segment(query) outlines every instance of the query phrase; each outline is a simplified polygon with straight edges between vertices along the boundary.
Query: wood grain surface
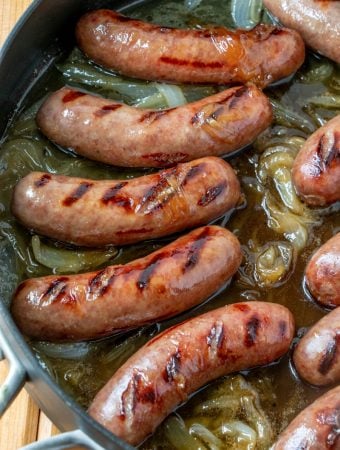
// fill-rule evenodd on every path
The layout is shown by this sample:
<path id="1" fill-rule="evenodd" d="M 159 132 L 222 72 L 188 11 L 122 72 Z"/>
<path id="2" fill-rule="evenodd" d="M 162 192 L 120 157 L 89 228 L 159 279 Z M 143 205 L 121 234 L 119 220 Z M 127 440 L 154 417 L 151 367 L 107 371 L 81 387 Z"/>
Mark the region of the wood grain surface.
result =
<path id="1" fill-rule="evenodd" d="M 45 415 L 41 412 L 27 393 L 23 390 L 16 399 L 0 421 L 0 450 L 17 450 L 21 447 L 32 442 L 49 437 L 58 433 L 58 431 Z M 32 0 L 0 0 L 0 47 L 20 16 L 30 4 Z M 2 384 L 7 375 L 7 363 L 3 361 L 0 364 L 0 384 Z"/>

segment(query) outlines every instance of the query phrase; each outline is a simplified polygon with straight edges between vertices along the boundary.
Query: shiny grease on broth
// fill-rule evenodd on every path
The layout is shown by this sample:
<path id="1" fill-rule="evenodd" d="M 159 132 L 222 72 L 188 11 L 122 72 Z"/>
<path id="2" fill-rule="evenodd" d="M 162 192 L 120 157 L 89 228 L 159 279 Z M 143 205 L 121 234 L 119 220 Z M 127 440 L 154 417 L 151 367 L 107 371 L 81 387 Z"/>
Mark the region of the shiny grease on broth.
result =
<path id="1" fill-rule="evenodd" d="M 41 363 L 65 390 L 84 407 L 88 406 L 96 393 L 122 364 L 153 335 L 175 323 L 226 304 L 244 300 L 263 300 L 286 305 L 295 316 L 298 337 L 327 312 L 305 296 L 302 285 L 303 273 L 310 255 L 323 243 L 340 229 L 339 210 L 337 206 L 320 211 L 320 219 L 317 224 L 309 226 L 309 236 L 307 244 L 293 262 L 293 268 L 276 287 L 259 287 L 254 277 L 254 249 L 269 242 L 285 241 L 284 237 L 267 227 L 267 218 L 261 204 L 263 195 L 259 191 L 255 170 L 262 152 L 262 143 L 281 135 L 306 137 L 312 132 L 302 126 L 288 127 L 278 120 L 255 145 L 230 161 L 242 182 L 245 200 L 232 215 L 220 218 L 214 223 L 226 226 L 237 235 L 247 256 L 234 280 L 211 300 L 194 309 L 168 321 L 97 342 L 74 344 L 68 352 L 61 344 L 63 359 L 57 346 L 51 346 L 46 343 L 32 343 L 32 347 Z M 279 363 L 244 373 L 244 377 L 259 391 L 262 406 L 273 427 L 275 434 L 279 432 L 299 411 L 325 391 L 305 385 L 297 378 L 291 366 L 289 356 L 285 356 Z M 116 169 L 88 161 L 62 152 L 40 135 L 32 124 L 25 129 L 24 122 L 20 116 L 12 126 L 2 147 L 2 152 L 16 139 L 30 139 L 44 147 L 45 162 L 51 160 L 51 171 L 95 178 L 128 178 L 151 172 L 146 170 Z M 215 23 L 231 27 L 229 1 L 207 0 L 191 12 L 184 8 L 182 1 L 170 2 L 162 1 L 140 6 L 128 13 L 136 17 L 167 26 L 199 26 L 205 23 Z M 305 82 L 315 68 L 325 60 L 310 54 L 306 63 L 293 80 L 280 86 L 268 88 L 266 92 L 283 107 L 292 109 L 298 115 L 318 127 L 318 117 L 328 119 L 340 112 L 340 107 L 331 109 L 319 108 L 313 119 L 301 110 L 308 97 L 322 94 L 329 89 L 330 83 L 336 84 L 332 77 L 340 78 L 339 67 L 333 66 L 333 74 L 320 81 Z M 4 206 L 0 211 L 2 224 L 8 223 L 14 226 L 16 237 L 29 247 L 31 235 L 25 230 L 14 224 L 8 208 L 11 189 L 19 175 L 14 172 L 6 176 L 6 168 L 1 168 L 0 175 L 6 182 L 8 187 L 1 196 L 0 201 Z M 121 248 L 109 264 L 121 264 L 145 255 L 173 240 L 172 237 Z M 189 424 L 195 407 L 223 384 L 223 380 L 218 380 L 194 395 L 188 402 L 176 411 Z M 19 278 L 43 275 L 52 272 L 36 262 L 31 251 L 17 260 Z M 54 68 L 44 82 L 43 88 L 36 89 L 27 104 L 41 98 L 41 92 L 50 92 L 69 82 Z M 184 88 L 189 101 L 212 94 L 219 88 L 210 87 Z M 159 432 L 144 445 L 148 449 L 159 444 Z M 130 103 L 129 95 L 114 94 L 116 99 Z M 105 95 L 105 90 L 86 86 L 86 89 Z M 70 63 L 76 67 L 82 57 L 77 55 Z M 6 227 L 1 229 L 1 234 L 6 236 Z M 36 161 L 35 166 L 39 167 L 40 162 Z M 72 83 L 83 88 L 82 84 Z M 104 74 L 98 72 L 98 78 Z M 208 419 L 213 422 L 214 416 Z"/>

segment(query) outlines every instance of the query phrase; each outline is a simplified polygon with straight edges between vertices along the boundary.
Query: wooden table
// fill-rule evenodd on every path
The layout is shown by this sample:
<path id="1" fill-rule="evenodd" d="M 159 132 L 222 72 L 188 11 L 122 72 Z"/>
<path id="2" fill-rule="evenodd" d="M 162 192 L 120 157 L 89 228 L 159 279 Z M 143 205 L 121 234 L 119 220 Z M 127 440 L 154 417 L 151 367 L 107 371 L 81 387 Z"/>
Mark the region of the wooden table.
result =
<path id="1" fill-rule="evenodd" d="M 23 390 L 0 421 L 0 450 L 17 450 L 21 447 L 29 443 L 49 437 L 58 433 L 58 431 L 43 413 L 39 409 L 25 391 Z M 17 20 L 28 6 L 32 0 L 0 0 L 0 46 L 1 46 Z M 7 364 L 4 362 L 0 362 L 0 384 L 3 382 L 7 374 Z"/>

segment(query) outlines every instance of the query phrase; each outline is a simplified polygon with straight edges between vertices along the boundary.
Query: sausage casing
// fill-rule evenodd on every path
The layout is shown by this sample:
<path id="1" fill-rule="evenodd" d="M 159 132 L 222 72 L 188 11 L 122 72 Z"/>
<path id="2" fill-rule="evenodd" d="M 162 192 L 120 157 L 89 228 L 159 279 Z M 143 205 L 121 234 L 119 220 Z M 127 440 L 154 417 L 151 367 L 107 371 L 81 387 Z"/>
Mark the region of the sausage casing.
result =
<path id="1" fill-rule="evenodd" d="M 340 306 L 340 233 L 337 233 L 316 251 L 307 265 L 305 275 L 306 284 L 309 290 L 314 297 L 316 301 L 329 308 Z"/>
<path id="2" fill-rule="evenodd" d="M 304 61 L 304 44 L 302 38 L 295 31 L 267 25 L 260 25 L 250 31 L 240 30 L 234 31 L 221 27 L 197 30 L 186 30 L 163 27 L 132 19 L 110 10 L 97 10 L 84 15 L 78 23 L 76 33 L 79 46 L 89 58 L 100 64 L 129 76 L 150 80 L 165 80 L 183 83 L 203 83 L 226 84 L 231 82 L 244 83 L 250 81 L 260 86 L 264 86 L 276 80 L 286 77 L 296 71 Z"/>
<path id="3" fill-rule="evenodd" d="M 294 162 L 292 172 L 293 182 L 299 196 L 307 203 L 311 205 L 326 205 L 340 200 L 340 114 L 316 131 L 307 140 L 299 152 Z"/>
<path id="4" fill-rule="evenodd" d="M 307 44 L 315 50 L 316 50 L 340 64 L 340 6 L 339 1 L 311 0 L 264 0 L 265 5 L 280 21 L 284 25 L 299 32 Z"/>
<path id="5" fill-rule="evenodd" d="M 121 245 L 163 236 L 207 223 L 225 213 L 236 205 L 240 197 L 240 187 L 237 177 L 229 164 L 216 157 L 208 157 L 188 163 L 181 164 L 158 173 L 129 180 L 110 180 L 99 181 L 34 172 L 23 178 L 15 188 L 11 203 L 12 212 L 22 224 L 38 233 L 58 240 L 82 246 L 100 247 L 110 244 Z"/>
<path id="6" fill-rule="evenodd" d="M 294 351 L 293 360 L 297 371 L 302 378 L 311 384 L 321 386 L 337 382 L 340 382 L 340 308 L 336 308 L 335 310 L 329 313 L 315 324 L 300 341 Z"/>
<path id="7" fill-rule="evenodd" d="M 147 256 L 124 265 L 109 266 L 102 270 L 90 273 L 66 276 L 50 276 L 26 280 L 18 286 L 13 298 L 11 309 L 13 317 L 23 333 L 33 338 L 44 340 L 85 340 L 99 338 L 123 330 L 171 317 L 200 303 L 224 285 L 229 278 L 237 271 L 242 259 L 240 245 L 236 237 L 224 228 L 213 226 L 208 226 L 195 230 Z"/>
<path id="8" fill-rule="evenodd" d="M 89 409 L 90 415 L 115 434 L 135 446 L 145 439 L 175 407 L 187 399 L 188 395 L 210 381 L 226 374 L 256 366 L 270 363 L 284 354 L 288 349 L 294 334 L 294 320 L 290 311 L 281 305 L 256 301 L 247 303 L 238 303 L 217 309 L 170 328 L 154 338 L 130 358 L 113 376 L 95 398 Z"/>
<path id="9" fill-rule="evenodd" d="M 280 436 L 277 442 L 273 446 L 271 450 L 339 450 L 340 446 L 340 434 L 339 430 L 340 414 L 340 385 L 320 397 L 305 409 L 294 419 Z"/>
<path id="10" fill-rule="evenodd" d="M 147 110 L 128 106 L 69 88 L 64 88 L 52 94 L 41 107 L 37 116 L 37 122 L 42 132 L 51 140 L 64 147 L 70 148 L 87 158 L 118 166 L 133 167 L 164 167 L 206 156 L 218 156 L 241 148 L 249 144 L 264 130 L 270 125 L 272 118 L 272 109 L 267 97 L 254 86 L 235 87 L 195 102 L 167 110 Z"/>

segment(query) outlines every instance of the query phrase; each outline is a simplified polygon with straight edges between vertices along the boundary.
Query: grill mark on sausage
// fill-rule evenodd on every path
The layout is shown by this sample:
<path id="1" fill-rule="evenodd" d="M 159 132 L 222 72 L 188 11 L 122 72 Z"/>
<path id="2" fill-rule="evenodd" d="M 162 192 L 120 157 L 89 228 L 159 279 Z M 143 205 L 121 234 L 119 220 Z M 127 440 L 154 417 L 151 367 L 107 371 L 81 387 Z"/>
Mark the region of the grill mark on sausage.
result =
<path id="1" fill-rule="evenodd" d="M 64 102 L 62 103 L 68 103 L 77 99 L 81 97 L 86 95 L 85 93 L 77 91 L 72 90 L 72 91 L 67 92 L 63 97 L 62 101 Z"/>
<path id="2" fill-rule="evenodd" d="M 286 34 L 286 30 L 283 29 L 278 27 L 274 27 L 270 25 L 260 24 L 253 29 L 253 34 L 255 42 L 256 41 L 263 42 L 267 40 L 272 36 L 280 35 L 282 34 Z"/>
<path id="3" fill-rule="evenodd" d="M 212 69 L 221 68 L 224 66 L 223 62 L 217 61 L 206 62 L 197 60 L 192 61 L 166 56 L 162 56 L 159 58 L 159 62 L 166 64 L 168 64 L 180 66 L 191 66 L 195 68 L 204 69 Z"/>
<path id="4" fill-rule="evenodd" d="M 202 110 L 198 111 L 191 119 L 191 125 L 200 125 L 211 120 L 218 120 L 218 117 L 224 113 L 226 108 L 233 109 L 237 103 L 242 96 L 247 92 L 248 94 L 249 88 L 245 86 L 242 86 L 236 90 L 232 92 L 228 92 L 225 97 L 221 98 L 215 105 L 223 105 L 219 107 L 207 117 L 205 114 L 204 109 L 207 105 L 204 106 Z M 231 100 L 227 106 L 226 103 L 229 100 Z"/>
<path id="5" fill-rule="evenodd" d="M 174 110 L 176 108 L 169 108 L 169 109 L 158 111 L 149 111 L 142 115 L 139 120 L 140 123 L 147 122 L 150 124 L 156 121 L 162 117 L 166 115 L 170 112 Z"/>
<path id="6" fill-rule="evenodd" d="M 151 277 L 155 271 L 158 265 L 163 259 L 172 257 L 177 254 L 183 253 L 184 249 L 174 248 L 174 249 L 162 252 L 156 255 L 150 260 L 146 266 L 141 268 L 142 271 L 136 283 L 137 288 L 141 291 L 148 287 Z"/>
<path id="7" fill-rule="evenodd" d="M 131 211 L 132 209 L 133 204 L 133 200 L 129 197 L 118 194 L 122 188 L 128 184 L 128 182 L 122 182 L 110 188 L 106 191 L 102 197 L 101 201 L 104 205 L 113 204 L 118 206 L 123 207 L 128 211 Z"/>
<path id="8" fill-rule="evenodd" d="M 170 166 L 176 163 L 182 162 L 186 160 L 188 158 L 188 154 L 180 152 L 173 153 L 169 153 L 159 152 L 157 153 L 145 154 L 141 157 L 148 160 L 151 160 L 165 166 Z"/>
<path id="9" fill-rule="evenodd" d="M 132 416 L 135 412 L 136 407 L 138 403 L 155 403 L 157 399 L 156 393 L 154 388 L 150 385 L 145 384 L 141 373 L 135 370 L 130 381 L 121 396 L 120 409 L 120 419 L 125 420 L 131 411 Z"/>
<path id="10" fill-rule="evenodd" d="M 173 382 L 176 377 L 180 372 L 181 356 L 179 349 L 177 349 L 175 353 L 172 354 L 166 364 L 166 365 L 165 369 L 163 373 L 163 378 L 165 382 L 170 383 L 168 382 Z"/>
<path id="11" fill-rule="evenodd" d="M 257 315 L 255 313 L 246 324 L 246 334 L 244 340 L 245 346 L 249 348 L 250 347 L 251 347 L 255 344 L 257 336 L 257 333 L 260 326 L 261 322 Z"/>
<path id="12" fill-rule="evenodd" d="M 68 281 L 68 277 L 60 277 L 52 281 L 43 295 L 42 298 L 46 298 L 45 297 L 50 295 L 59 285 Z"/>
<path id="13" fill-rule="evenodd" d="M 169 182 L 169 178 L 177 174 L 177 168 L 175 167 L 159 174 L 157 183 L 152 186 L 143 197 L 139 205 L 138 206 L 137 210 L 145 213 L 143 214 L 149 214 L 155 211 L 155 210 L 162 209 L 176 193 L 176 189 L 173 188 Z"/>
<path id="14" fill-rule="evenodd" d="M 100 109 L 96 110 L 93 114 L 97 117 L 102 117 L 122 107 L 124 105 L 118 104 L 110 104 L 104 106 Z"/>
<path id="15" fill-rule="evenodd" d="M 39 188 L 45 186 L 51 179 L 51 175 L 49 174 L 43 174 L 40 178 L 39 180 L 35 181 L 34 185 Z"/>
<path id="16" fill-rule="evenodd" d="M 285 338 L 287 330 L 287 323 L 285 321 L 281 320 L 280 322 L 279 320 L 279 333 L 282 339 Z"/>
<path id="17" fill-rule="evenodd" d="M 201 163 L 190 168 L 186 175 L 181 184 L 181 187 L 184 187 L 187 183 L 198 175 L 202 174 L 203 173 L 205 168 L 205 164 L 203 163 Z"/>
<path id="18" fill-rule="evenodd" d="M 335 362 L 337 354 L 337 351 L 340 346 L 340 332 L 338 332 L 334 338 L 328 344 L 319 364 L 318 370 L 320 374 L 325 375 L 331 370 Z"/>
<path id="19" fill-rule="evenodd" d="M 63 205 L 69 207 L 83 197 L 86 193 L 93 185 L 93 183 L 86 182 L 82 182 L 74 192 L 63 200 Z"/>
<path id="20" fill-rule="evenodd" d="M 198 200 L 197 204 L 200 206 L 204 207 L 211 203 L 213 201 L 226 189 L 227 184 L 228 183 L 224 182 L 215 186 L 208 188 L 204 195 Z"/>
<path id="21" fill-rule="evenodd" d="M 229 106 L 229 109 L 231 109 L 235 107 L 242 97 L 246 94 L 248 95 L 249 91 L 249 88 L 246 86 L 242 86 L 241 88 L 236 91 L 228 106 Z"/>
<path id="22" fill-rule="evenodd" d="M 108 271 L 109 270 L 106 268 L 96 273 L 94 277 L 89 281 L 88 286 L 88 292 L 92 295 L 97 292 L 101 293 L 104 288 L 104 282 L 106 277 L 107 280 Z M 112 276 L 108 278 L 110 279 L 109 280 L 113 277 Z"/>
<path id="23" fill-rule="evenodd" d="M 317 166 L 319 170 L 319 174 L 320 174 L 328 169 L 332 162 L 338 160 L 340 157 L 340 132 L 335 131 L 332 136 L 325 133 L 320 137 L 316 151 L 318 158 L 318 164 Z M 333 139 L 329 138 L 333 137 Z"/>
<path id="24" fill-rule="evenodd" d="M 188 270 L 192 269 L 198 262 L 199 260 L 199 256 L 203 247 L 207 241 L 207 237 L 210 235 L 208 227 L 207 229 L 206 227 L 194 241 L 189 248 L 188 252 L 187 259 L 183 268 L 183 273 L 184 273 Z"/>
<path id="25" fill-rule="evenodd" d="M 207 344 L 212 351 L 213 353 L 218 355 L 219 351 L 222 347 L 225 334 L 224 325 L 222 321 L 216 321 L 211 328 L 208 335 L 206 339 Z"/>

